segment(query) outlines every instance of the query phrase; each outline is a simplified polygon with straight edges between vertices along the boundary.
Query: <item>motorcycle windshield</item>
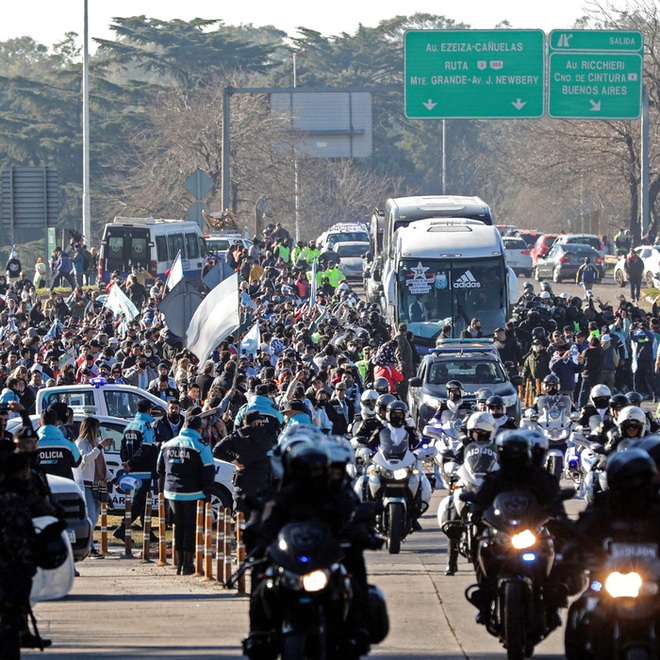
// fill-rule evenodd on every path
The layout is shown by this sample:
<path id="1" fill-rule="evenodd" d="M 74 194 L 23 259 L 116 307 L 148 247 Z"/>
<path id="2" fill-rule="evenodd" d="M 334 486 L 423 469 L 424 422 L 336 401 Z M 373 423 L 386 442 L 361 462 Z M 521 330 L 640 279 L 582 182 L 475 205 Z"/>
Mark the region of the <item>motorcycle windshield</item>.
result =
<path id="1" fill-rule="evenodd" d="M 539 504 L 534 495 L 527 491 L 510 491 L 496 496 L 491 507 L 484 516 L 485 522 L 494 527 L 511 533 L 516 530 L 539 527 L 547 521 L 548 517 L 544 510 Z"/>
<path id="2" fill-rule="evenodd" d="M 280 566 L 299 575 L 303 575 L 314 570 L 328 567 L 341 559 L 341 548 L 339 542 L 334 538 L 328 525 L 322 522 L 309 521 L 286 524 L 280 531 L 276 541 L 269 546 L 268 553 L 272 560 Z"/>
<path id="3" fill-rule="evenodd" d="M 382 432 L 380 440 L 380 450 L 386 460 L 394 459 L 401 460 L 408 450 L 408 442 L 407 437 L 402 441 L 397 441 L 392 434 Z"/>
<path id="4" fill-rule="evenodd" d="M 494 444 L 483 445 L 478 443 L 472 443 L 466 447 L 464 454 L 464 463 L 468 471 L 473 474 L 486 474 L 495 470 L 498 464 L 498 457 Z"/>
<path id="5" fill-rule="evenodd" d="M 545 413 L 551 417 L 555 417 L 558 411 L 562 416 L 566 416 L 570 412 L 572 405 L 570 397 L 563 395 L 556 395 L 550 396 L 546 395 L 542 395 L 537 402 L 538 409 L 540 414 Z"/>

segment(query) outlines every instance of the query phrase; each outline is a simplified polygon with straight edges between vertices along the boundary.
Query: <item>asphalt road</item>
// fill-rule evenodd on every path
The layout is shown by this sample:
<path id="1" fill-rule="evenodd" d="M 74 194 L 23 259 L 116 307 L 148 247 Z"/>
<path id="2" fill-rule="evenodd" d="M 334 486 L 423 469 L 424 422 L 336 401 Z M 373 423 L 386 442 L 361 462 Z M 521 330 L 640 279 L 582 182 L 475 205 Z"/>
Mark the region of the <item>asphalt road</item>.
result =
<path id="1" fill-rule="evenodd" d="M 45 653 L 27 652 L 24 656 L 64 660 L 154 658 L 241 658 L 240 641 L 248 626 L 248 598 L 193 577 L 177 577 L 172 569 L 142 564 L 137 560 L 119 558 L 119 550 L 116 554 L 103 559 L 88 559 L 78 565 L 81 576 L 75 580 L 72 594 L 60 601 L 37 604 L 35 612 L 43 635 L 52 639 L 54 646 Z M 464 599 L 464 589 L 475 580 L 471 567 L 462 559 L 458 575 L 445 577 L 446 541 L 436 523 L 436 510 L 444 491 L 435 491 L 430 511 L 422 519 L 423 530 L 405 540 L 400 555 L 390 555 L 385 551 L 367 553 L 370 580 L 382 588 L 388 603 L 391 631 L 387 639 L 372 652 L 372 656 L 381 658 L 454 660 L 470 658 L 506 658 L 500 643 L 475 622 L 475 609 Z M 534 657 L 563 658 L 563 632 L 560 628 L 537 648 Z M 569 502 L 569 511 L 576 512 L 583 503 Z"/>

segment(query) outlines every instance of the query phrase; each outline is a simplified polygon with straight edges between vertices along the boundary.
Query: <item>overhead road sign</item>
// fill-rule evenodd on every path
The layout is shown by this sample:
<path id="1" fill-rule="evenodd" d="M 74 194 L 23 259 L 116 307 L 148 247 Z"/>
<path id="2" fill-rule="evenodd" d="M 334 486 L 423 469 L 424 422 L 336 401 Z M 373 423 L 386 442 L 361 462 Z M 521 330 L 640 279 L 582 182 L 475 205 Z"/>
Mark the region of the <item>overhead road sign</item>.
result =
<path id="1" fill-rule="evenodd" d="M 537 118 L 542 116 L 544 111 L 544 84 L 545 36 L 542 30 L 458 30 L 416 31 L 406 32 L 404 39 L 404 104 L 406 116 L 410 118 Z"/>
<path id="2" fill-rule="evenodd" d="M 550 33 L 548 103 L 548 114 L 555 118 L 596 119 L 638 119 L 641 109 L 643 58 L 643 35 L 639 32 L 611 31 L 563 31 L 557 30 Z"/>

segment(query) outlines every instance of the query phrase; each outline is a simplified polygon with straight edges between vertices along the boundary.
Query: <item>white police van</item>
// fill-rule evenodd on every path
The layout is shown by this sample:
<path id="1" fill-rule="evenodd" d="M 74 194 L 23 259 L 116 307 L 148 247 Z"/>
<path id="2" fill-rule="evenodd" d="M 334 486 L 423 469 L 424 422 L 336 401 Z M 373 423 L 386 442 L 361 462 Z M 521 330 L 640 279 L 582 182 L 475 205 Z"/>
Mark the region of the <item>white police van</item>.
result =
<path id="1" fill-rule="evenodd" d="M 98 269 L 99 281 L 109 281 L 111 274 L 117 270 L 124 279 L 130 272 L 132 267 L 143 268 L 149 272 L 152 278 L 163 278 L 180 251 L 184 275 L 188 279 L 200 279 L 207 251 L 202 231 L 196 222 L 170 219 L 118 217 L 104 226 L 99 256 Z"/>

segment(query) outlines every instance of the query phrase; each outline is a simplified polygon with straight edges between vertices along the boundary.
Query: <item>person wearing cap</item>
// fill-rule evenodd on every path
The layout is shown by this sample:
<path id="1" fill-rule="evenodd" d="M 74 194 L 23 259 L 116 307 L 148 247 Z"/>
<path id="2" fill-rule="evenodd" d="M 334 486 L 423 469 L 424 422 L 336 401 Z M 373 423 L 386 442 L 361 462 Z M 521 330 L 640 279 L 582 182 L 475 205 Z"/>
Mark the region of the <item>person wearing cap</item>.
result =
<path id="1" fill-rule="evenodd" d="M 192 575 L 195 571 L 194 561 L 197 501 L 210 498 L 215 476 L 214 462 L 210 447 L 201 441 L 202 418 L 192 414 L 186 420 L 179 434 L 161 446 L 157 459 L 157 472 L 159 479 L 159 489 L 168 501 L 174 515 L 175 531 L 174 545 L 179 557 L 177 575 Z"/>
<path id="2" fill-rule="evenodd" d="M 258 410 L 252 410 L 243 417 L 243 426 L 237 429 L 219 442 L 213 449 L 213 456 L 218 459 L 232 463 L 237 467 L 233 477 L 234 493 L 234 500 L 236 504 L 236 510 L 244 513 L 247 519 L 254 509 L 254 505 L 260 493 L 266 489 L 269 484 L 271 475 L 269 453 L 274 448 L 274 443 L 261 429 L 262 417 Z"/>
<path id="3" fill-rule="evenodd" d="M 333 425 L 333 434 L 338 435 L 343 435 L 347 432 L 355 414 L 355 410 L 351 402 L 346 399 L 347 387 L 345 382 L 341 381 L 335 384 L 333 394 L 329 401 L 328 412 L 331 421 Z"/>
<path id="4" fill-rule="evenodd" d="M 310 412 L 303 402 L 303 401 L 294 399 L 287 402 L 283 408 L 282 413 L 285 419 L 285 427 L 293 426 L 299 424 L 310 426 L 314 426 Z"/>
<path id="5" fill-rule="evenodd" d="M 141 486 L 134 494 L 131 522 L 135 522 L 139 518 L 143 518 L 146 500 L 151 491 L 151 482 L 155 471 L 158 452 L 154 428 L 155 419 L 151 414 L 151 402 L 146 399 L 140 399 L 137 404 L 137 412 L 134 419 L 125 427 L 121 443 L 120 456 L 123 468 L 133 476 L 141 480 Z M 121 524 L 114 530 L 113 535 L 121 540 L 125 538 L 125 523 L 123 519 Z"/>

